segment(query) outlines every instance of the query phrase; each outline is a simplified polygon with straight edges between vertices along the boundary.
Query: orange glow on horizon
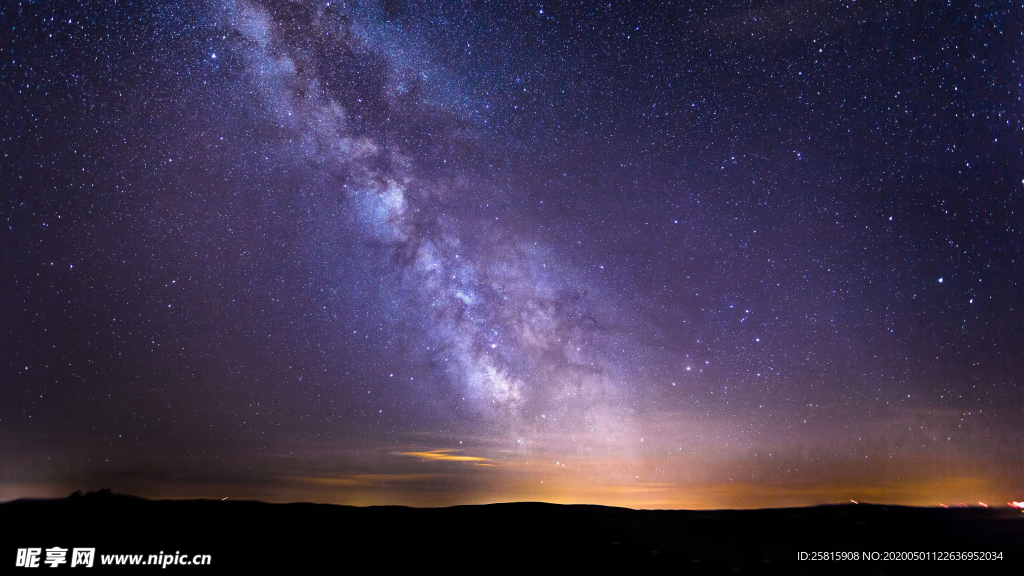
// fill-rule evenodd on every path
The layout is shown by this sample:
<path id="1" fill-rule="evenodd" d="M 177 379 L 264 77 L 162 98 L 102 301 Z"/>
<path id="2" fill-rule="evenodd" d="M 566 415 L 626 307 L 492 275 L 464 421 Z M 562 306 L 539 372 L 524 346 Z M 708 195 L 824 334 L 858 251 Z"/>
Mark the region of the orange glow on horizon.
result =
<path id="1" fill-rule="evenodd" d="M 887 470 L 830 471 L 824 468 L 806 474 L 780 473 L 777 460 L 757 460 L 744 455 L 686 453 L 667 459 L 660 453 L 620 450 L 589 453 L 565 450 L 509 449 L 477 445 L 465 450 L 424 445 L 387 446 L 354 452 L 344 450 L 310 456 L 272 455 L 259 463 L 259 483 L 237 482 L 190 484 L 161 478 L 151 479 L 127 476 L 96 477 L 89 485 L 63 480 L 56 474 L 45 482 L 0 482 L 0 499 L 7 500 L 24 497 L 64 497 L 76 490 L 88 491 L 109 487 L 116 492 L 149 498 L 259 500 L 270 502 L 309 502 L 363 506 L 386 505 L 429 507 L 533 501 L 560 504 L 588 504 L 640 509 L 683 509 L 694 510 L 788 508 L 847 503 L 866 503 L 933 507 L 966 502 L 1003 502 L 1016 491 L 991 476 L 964 476 L 951 469 L 935 476 L 905 472 L 919 464 L 911 459 L 901 464 L 901 478 Z M 206 470 L 231 470 L 213 459 L 185 463 Z M 1010 506 L 1024 510 L 1024 502 L 1011 497 Z"/>

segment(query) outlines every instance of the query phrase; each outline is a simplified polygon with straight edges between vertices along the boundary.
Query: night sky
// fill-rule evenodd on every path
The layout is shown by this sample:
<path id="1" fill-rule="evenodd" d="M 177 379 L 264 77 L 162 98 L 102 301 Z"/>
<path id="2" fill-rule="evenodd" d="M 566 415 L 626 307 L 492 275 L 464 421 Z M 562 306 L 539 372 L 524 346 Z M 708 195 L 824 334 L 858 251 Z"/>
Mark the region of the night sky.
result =
<path id="1" fill-rule="evenodd" d="M 155 498 L 193 497 L 429 506 L 531 500 L 662 508 L 749 508 L 859 501 L 928 505 L 1021 500 L 1024 489 L 1024 10 L 1019 2 L 722 1 L 654 3 L 380 2 L 228 0 L 204 4 L 135 2 L 10 2 L 0 10 L 0 500 L 103 488 Z"/>

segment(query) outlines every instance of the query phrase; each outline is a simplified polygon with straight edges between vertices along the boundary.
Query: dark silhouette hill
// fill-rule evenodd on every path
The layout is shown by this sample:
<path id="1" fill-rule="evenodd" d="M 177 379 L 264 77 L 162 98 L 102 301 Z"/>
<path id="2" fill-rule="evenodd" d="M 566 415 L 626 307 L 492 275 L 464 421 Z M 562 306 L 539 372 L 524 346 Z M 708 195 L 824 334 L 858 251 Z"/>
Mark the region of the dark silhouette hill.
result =
<path id="1" fill-rule="evenodd" d="M 129 566 L 101 566 L 101 558 L 119 555 L 159 555 L 190 558 L 210 554 L 209 566 L 168 565 L 166 569 L 196 573 L 244 572 L 255 569 L 306 573 L 311 571 L 394 570 L 438 569 L 459 572 L 487 570 L 586 567 L 603 569 L 667 569 L 677 574 L 732 573 L 841 574 L 1024 574 L 1024 514 L 1010 508 L 920 508 L 861 504 L 787 509 L 715 511 L 647 511 L 587 505 L 560 505 L 531 502 L 427 509 L 392 506 L 358 507 L 302 503 L 274 504 L 247 501 L 171 500 L 155 501 L 103 491 L 54 500 L 21 500 L 0 504 L 0 525 L 5 526 L 2 572 L 14 566 L 17 549 L 35 547 L 46 548 L 96 547 L 95 570 L 130 572 Z M 1001 555 L 1001 560 L 864 559 L 864 553 L 903 557 L 914 552 L 946 557 L 966 553 Z M 801 552 L 809 558 L 817 552 L 847 553 L 848 560 L 799 560 Z M 155 565 L 135 569 L 152 573 Z"/>

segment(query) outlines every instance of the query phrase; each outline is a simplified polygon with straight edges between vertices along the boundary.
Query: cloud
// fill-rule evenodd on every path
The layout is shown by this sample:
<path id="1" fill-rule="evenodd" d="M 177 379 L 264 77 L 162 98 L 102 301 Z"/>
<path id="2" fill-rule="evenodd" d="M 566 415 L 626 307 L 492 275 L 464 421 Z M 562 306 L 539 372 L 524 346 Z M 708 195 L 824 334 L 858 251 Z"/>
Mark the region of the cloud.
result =
<path id="1" fill-rule="evenodd" d="M 431 461 L 446 461 L 473 462 L 478 465 L 489 466 L 498 466 L 490 459 L 481 457 L 469 456 L 464 456 L 455 454 L 461 450 L 453 449 L 441 449 L 424 452 L 400 452 L 399 455 L 416 457 Z"/>
<path id="2" fill-rule="evenodd" d="M 333 477 L 303 477 L 302 481 L 321 485 L 344 486 L 358 487 L 392 483 L 427 482 L 448 478 L 450 474 L 428 473 L 400 473 L 386 474 L 355 474 Z"/>

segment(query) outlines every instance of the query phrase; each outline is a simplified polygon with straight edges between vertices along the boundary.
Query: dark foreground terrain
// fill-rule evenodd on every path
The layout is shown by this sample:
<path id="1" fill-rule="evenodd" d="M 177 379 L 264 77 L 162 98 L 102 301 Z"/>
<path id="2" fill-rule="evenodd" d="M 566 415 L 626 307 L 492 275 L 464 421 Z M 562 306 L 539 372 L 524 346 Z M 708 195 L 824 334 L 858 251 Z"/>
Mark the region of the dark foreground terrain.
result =
<path id="1" fill-rule="evenodd" d="M 168 570 L 198 573 L 243 573 L 248 570 L 294 572 L 363 573 L 370 570 L 441 570 L 460 573 L 512 569 L 548 572 L 555 568 L 664 569 L 673 574 L 712 573 L 855 574 L 1024 574 L 1024 514 L 1008 508 L 935 509 L 864 505 L 745 511 L 643 511 L 603 507 L 522 503 L 428 509 L 221 501 L 152 501 L 104 491 L 57 500 L 22 500 L 0 504 L 0 524 L 3 528 L 0 573 L 51 573 L 45 562 L 48 548 L 68 548 L 67 559 L 57 570 L 81 570 L 70 566 L 72 548 L 96 548 L 93 572 L 153 572 L 162 569 L 154 564 L 209 555 L 209 565 L 168 565 Z M 15 567 L 19 548 L 42 548 L 38 569 Z M 104 560 L 131 563 L 131 555 L 140 555 L 141 566 L 102 565 Z M 1002 559 L 957 560 L 950 557 L 974 553 Z M 810 560 L 823 554 L 845 553 L 845 559 Z M 904 553 L 928 554 L 932 559 L 912 559 Z"/>

